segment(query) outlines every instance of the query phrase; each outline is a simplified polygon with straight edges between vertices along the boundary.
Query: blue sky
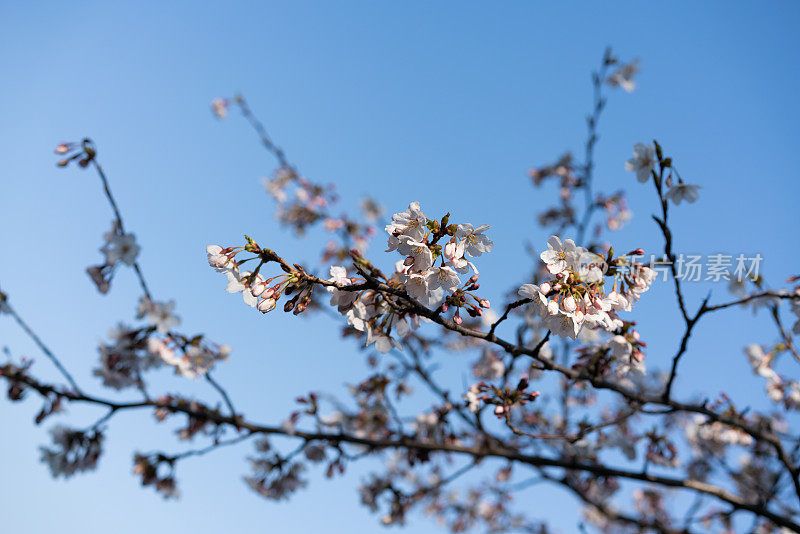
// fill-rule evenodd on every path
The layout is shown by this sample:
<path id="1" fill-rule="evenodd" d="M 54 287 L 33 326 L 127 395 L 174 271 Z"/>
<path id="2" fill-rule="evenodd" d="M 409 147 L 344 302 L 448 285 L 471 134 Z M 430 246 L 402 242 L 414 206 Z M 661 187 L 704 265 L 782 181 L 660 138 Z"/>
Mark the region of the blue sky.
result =
<path id="1" fill-rule="evenodd" d="M 316 234 L 299 243 L 276 225 L 272 204 L 257 182 L 275 166 L 246 125 L 235 117 L 221 123 L 211 118 L 209 100 L 241 91 L 295 164 L 311 179 L 339 184 L 345 208 L 369 192 L 394 213 L 417 199 L 429 215 L 449 211 L 460 220 L 493 225 L 495 252 L 481 261 L 483 289 L 498 303 L 509 282 L 526 274 L 524 242 L 542 246 L 548 235 L 535 224 L 534 213 L 554 198 L 531 187 L 525 171 L 570 149 L 581 152 L 590 97 L 589 74 L 609 44 L 624 58 L 642 59 L 638 91 L 613 93 L 602 121 L 597 160 L 597 186 L 608 191 L 627 188 L 634 223 L 614 236 L 615 248 L 657 250 L 663 245 L 648 215 L 657 207 L 651 191 L 622 169 L 634 143 L 657 138 L 674 158 L 685 180 L 702 185 L 700 202 L 673 210 L 677 253 L 762 253 L 764 274 L 775 285 L 799 270 L 796 148 L 799 143 L 798 4 L 661 3 L 479 3 L 247 2 L 200 6 L 195 3 L 4 3 L 0 3 L 0 70 L 3 74 L 0 141 L 6 153 L 0 177 L 0 235 L 7 259 L 0 264 L 0 286 L 82 382 L 91 383 L 97 342 L 117 320 L 131 321 L 138 289 L 130 272 L 121 272 L 109 297 L 97 296 L 83 270 L 100 259 L 97 249 L 111 219 L 93 173 L 55 168 L 52 149 L 59 141 L 93 137 L 128 224 L 143 247 L 140 259 L 156 296 L 176 299 L 185 331 L 203 331 L 234 346 L 233 358 L 216 373 L 236 394 L 238 405 L 264 422 L 283 420 L 297 394 L 310 390 L 343 391 L 343 384 L 363 372 L 363 359 L 326 318 L 314 323 L 275 313 L 264 319 L 224 293 L 224 282 L 206 266 L 203 250 L 207 243 L 237 243 L 244 232 L 297 260 L 314 260 L 323 240 Z M 378 531 L 377 522 L 357 503 L 358 468 L 342 481 L 330 482 L 319 478 L 287 504 L 268 503 L 243 488 L 248 446 L 185 462 L 178 471 L 184 495 L 178 504 L 139 489 L 130 471 L 131 450 L 179 449 L 168 427 L 155 426 L 148 414 L 124 415 L 111 425 L 106 455 L 98 472 L 64 482 L 50 480 L 35 448 L 47 440 L 46 429 L 31 426 L 38 402 L 14 406 L 0 400 L 4 428 L 0 436 L 0 506 L 8 531 L 106 533 L 109 522 L 121 533 L 176 530 L 197 532 L 288 530 Z M 712 395 L 724 390 L 747 403 L 762 391 L 740 350 L 746 342 L 771 342 L 772 333 L 752 334 L 766 318 L 734 313 L 709 319 L 694 338 L 677 391 Z M 640 303 L 642 333 L 649 342 L 648 365 L 662 367 L 679 342 L 669 331 L 679 322 L 668 287 L 655 289 Z M 575 531 L 574 506 L 561 492 L 529 492 L 519 504 L 530 510 L 559 510 L 555 523 L 565 532 Z M 0 321 L 0 344 L 37 359 L 40 372 L 54 379 L 44 359 L 9 320 Z M 725 286 L 695 285 L 692 307 L 711 289 L 718 300 L 727 299 Z M 92 415 L 74 408 L 69 421 L 92 421 Z M 439 531 L 425 519 L 414 532 Z M 390 264 L 377 244 L 372 258 Z M 166 388 L 193 388 L 184 382 L 169 382 Z"/>

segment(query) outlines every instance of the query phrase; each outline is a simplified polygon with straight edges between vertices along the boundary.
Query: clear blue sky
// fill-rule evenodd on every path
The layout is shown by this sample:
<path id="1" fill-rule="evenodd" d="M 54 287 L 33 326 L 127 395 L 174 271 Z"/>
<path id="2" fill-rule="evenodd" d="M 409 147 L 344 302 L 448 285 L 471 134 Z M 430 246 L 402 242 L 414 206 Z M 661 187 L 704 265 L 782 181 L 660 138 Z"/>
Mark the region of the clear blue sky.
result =
<path id="1" fill-rule="evenodd" d="M 451 210 L 458 219 L 493 225 L 495 252 L 481 262 L 483 286 L 495 302 L 526 270 L 523 242 L 542 246 L 547 236 L 534 222 L 533 212 L 553 199 L 530 187 L 526 169 L 553 159 L 565 149 L 581 150 L 590 98 L 589 74 L 609 44 L 624 58 L 641 57 L 642 69 L 636 93 L 613 93 L 602 123 L 596 183 L 607 191 L 627 187 L 635 222 L 615 236 L 615 249 L 657 249 L 663 245 L 648 215 L 656 207 L 650 191 L 622 169 L 634 143 L 658 137 L 687 181 L 702 185 L 700 202 L 674 210 L 678 253 L 762 253 L 765 275 L 776 285 L 800 269 L 797 160 L 800 80 L 798 73 L 800 6 L 795 2 L 556 3 L 410 2 L 228 2 L 200 7 L 194 2 L 0 2 L 0 143 L 5 153 L 0 174 L 0 287 L 84 383 L 91 383 L 97 342 L 118 319 L 132 321 L 137 288 L 130 272 L 121 272 L 109 297 L 97 296 L 83 270 L 101 257 L 96 250 L 111 218 L 93 173 L 56 169 L 52 149 L 59 141 L 93 137 L 128 224 L 143 247 L 140 259 L 157 297 L 176 299 L 185 331 L 203 331 L 234 346 L 233 356 L 216 374 L 235 391 L 238 406 L 265 423 L 284 419 L 296 394 L 310 390 L 343 391 L 343 384 L 363 372 L 363 359 L 326 318 L 313 324 L 277 313 L 265 319 L 225 293 L 223 280 L 206 266 L 203 250 L 207 243 L 237 243 L 244 232 L 298 260 L 315 259 L 322 239 L 316 234 L 299 244 L 276 224 L 271 203 L 257 181 L 275 166 L 242 120 L 214 121 L 207 106 L 212 98 L 241 91 L 294 162 L 313 180 L 338 182 L 347 206 L 369 191 L 394 212 L 416 199 L 432 214 Z M 355 490 L 361 469 L 334 483 L 313 475 L 311 486 L 287 503 L 266 502 L 243 487 L 248 446 L 185 462 L 179 469 L 183 500 L 165 503 L 150 490 L 141 490 L 130 472 L 132 450 L 180 450 L 168 426 L 155 426 L 148 414 L 124 415 L 113 422 L 99 471 L 66 482 L 50 480 L 36 447 L 47 440 L 46 429 L 31 426 L 39 402 L 13 406 L 0 399 L 0 512 L 5 532 L 25 532 L 147 532 L 378 531 L 377 519 L 360 506 Z M 741 345 L 772 340 L 770 332 L 754 339 L 746 328 L 766 325 L 763 317 L 735 314 L 709 319 L 693 341 L 678 392 L 729 393 L 745 402 L 760 395 L 762 384 L 750 376 Z M 641 301 L 641 331 L 650 344 L 648 365 L 662 367 L 678 343 L 667 331 L 678 321 L 670 291 L 656 288 Z M 538 489 L 519 502 L 524 509 L 552 516 L 565 533 L 575 531 L 574 504 L 561 493 Z M 45 360 L 9 320 L 0 320 L 0 346 L 37 358 L 39 371 L 54 379 Z M 68 422 L 92 421 L 91 415 L 74 408 Z M 440 531 L 424 519 L 413 532 Z M 696 285 L 693 306 L 710 287 Z M 718 299 L 727 298 L 724 285 L 712 288 Z M 193 389 L 179 380 L 164 387 Z M 380 244 L 371 251 L 382 262 Z"/>

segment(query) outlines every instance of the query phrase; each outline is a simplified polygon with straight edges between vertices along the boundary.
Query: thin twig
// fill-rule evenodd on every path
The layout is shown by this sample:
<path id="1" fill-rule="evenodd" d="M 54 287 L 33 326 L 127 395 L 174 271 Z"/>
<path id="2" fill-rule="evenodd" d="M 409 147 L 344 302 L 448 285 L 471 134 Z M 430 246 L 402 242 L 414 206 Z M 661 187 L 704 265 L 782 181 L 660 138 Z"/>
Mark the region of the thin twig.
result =
<path id="1" fill-rule="evenodd" d="M 23 330 L 38 347 L 41 351 L 55 366 L 76 392 L 80 393 L 81 390 L 77 383 L 53 352 L 47 347 L 41 339 L 28 325 L 12 307 L 6 303 L 6 307 L 9 313 Z"/>

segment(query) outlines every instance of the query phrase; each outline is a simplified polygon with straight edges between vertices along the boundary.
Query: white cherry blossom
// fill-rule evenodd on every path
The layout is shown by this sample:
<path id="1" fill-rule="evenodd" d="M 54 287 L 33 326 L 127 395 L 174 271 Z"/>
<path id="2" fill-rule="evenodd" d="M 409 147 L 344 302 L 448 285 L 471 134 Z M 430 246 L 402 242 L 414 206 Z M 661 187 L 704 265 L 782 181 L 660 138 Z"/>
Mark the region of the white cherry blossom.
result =
<path id="1" fill-rule="evenodd" d="M 221 272 L 233 267 L 234 264 L 232 259 L 221 251 L 225 250 L 220 245 L 210 245 L 206 247 L 209 265 L 214 268 L 219 272 Z"/>
<path id="2" fill-rule="evenodd" d="M 654 146 L 650 144 L 646 145 L 642 143 L 637 143 L 634 147 L 634 156 L 625 163 L 625 169 L 630 172 L 635 172 L 639 182 L 644 183 L 648 181 L 655 167 L 656 161 L 656 154 Z"/>
<path id="3" fill-rule="evenodd" d="M 355 291 L 344 291 L 328 285 L 326 289 L 331 295 L 330 305 L 337 307 L 340 313 L 343 313 L 350 308 L 357 298 L 359 294 Z M 340 266 L 332 266 L 330 269 L 331 278 L 329 280 L 343 286 L 348 286 L 353 284 L 352 280 L 347 277 L 347 272 L 345 268 Z"/>
<path id="4" fill-rule="evenodd" d="M 428 286 L 430 290 L 441 288 L 446 292 L 451 293 L 457 289 L 460 286 L 461 282 L 456 272 L 450 267 L 445 266 L 429 270 L 428 278 Z"/>
<path id="5" fill-rule="evenodd" d="M 402 350 L 402 345 L 391 337 L 383 334 L 374 334 L 372 330 L 370 329 L 367 336 L 366 347 L 374 343 L 376 349 L 379 353 L 384 354 L 388 353 L 393 348 L 397 348 L 398 350 Z"/>
<path id="6" fill-rule="evenodd" d="M 576 247 L 574 241 L 570 239 L 566 239 L 563 243 L 559 237 L 553 235 L 548 240 L 547 245 L 548 249 L 540 254 L 540 258 L 546 265 L 549 272 L 555 274 L 562 272 L 577 262 L 581 251 Z"/>
<path id="7" fill-rule="evenodd" d="M 539 286 L 532 284 L 525 284 L 518 289 L 518 295 L 523 298 L 529 298 L 533 300 L 534 308 L 541 317 L 546 314 L 547 307 L 549 300 L 546 295 L 550 288 L 550 284 L 546 282 Z"/>
<path id="8" fill-rule="evenodd" d="M 389 241 L 389 248 L 387 251 L 395 250 L 399 243 L 398 237 L 402 236 L 406 236 L 415 241 L 420 241 L 424 236 L 427 230 L 426 226 L 427 219 L 421 210 L 419 202 L 412 202 L 405 212 L 397 213 L 392 216 L 392 222 L 384 228 L 390 236 Z"/>
<path id="9" fill-rule="evenodd" d="M 477 412 L 480 406 L 480 401 L 478 396 L 479 390 L 477 385 L 471 385 L 468 390 L 463 396 L 464 399 L 470 412 L 475 413 Z"/>
<path id="10" fill-rule="evenodd" d="M 583 320 L 583 314 L 579 311 L 572 313 L 561 312 L 549 315 L 545 318 L 545 324 L 549 330 L 560 337 L 576 339 L 581 329 Z"/>
<path id="11" fill-rule="evenodd" d="M 136 242 L 134 234 L 121 234 L 108 232 L 106 235 L 106 244 L 101 248 L 101 252 L 105 255 L 107 264 L 112 265 L 121 262 L 133 267 L 141 247 Z"/>
<path id="12" fill-rule="evenodd" d="M 466 253 L 473 257 L 477 257 L 492 250 L 493 246 L 493 241 L 483 233 L 491 227 L 488 225 L 482 225 L 474 228 L 472 224 L 466 223 L 457 226 L 456 237 L 462 240 L 465 245 L 465 249 Z"/>
<path id="13" fill-rule="evenodd" d="M 407 293 L 413 298 L 420 301 L 424 300 L 428 297 L 429 289 L 428 283 L 429 281 L 428 276 L 418 273 L 411 273 L 407 275 L 403 275 L 402 279 Z"/>
<path id="14" fill-rule="evenodd" d="M 253 295 L 246 284 L 248 277 L 253 273 L 246 271 L 240 273 L 234 270 L 230 270 L 226 272 L 228 280 L 228 284 L 225 290 L 229 293 L 242 293 L 243 299 L 246 304 L 251 307 L 256 307 L 259 299 Z M 258 275 L 255 281 L 256 284 L 263 282 L 263 278 Z"/>
<path id="15" fill-rule="evenodd" d="M 770 367 L 771 356 L 765 352 L 761 345 L 751 344 L 745 347 L 744 351 L 755 373 L 769 380 L 780 380 L 776 372 Z"/>
<path id="16" fill-rule="evenodd" d="M 633 348 L 630 342 L 623 336 L 619 335 L 614 335 L 609 341 L 609 347 L 613 356 L 619 361 L 624 361 L 630 358 Z"/>
<path id="17" fill-rule="evenodd" d="M 226 99 L 220 98 L 214 98 L 211 103 L 212 112 L 218 119 L 222 119 L 226 118 L 228 111 L 228 104 Z"/>
<path id="18" fill-rule="evenodd" d="M 678 206 L 683 199 L 688 203 L 693 203 L 698 199 L 699 195 L 697 191 L 700 187 L 700 186 L 681 183 L 673 186 L 669 190 L 664 196 Z"/>
<path id="19" fill-rule="evenodd" d="M 433 256 L 431 251 L 427 244 L 422 242 L 416 241 L 410 237 L 406 236 L 401 236 L 397 250 L 401 253 L 408 256 L 406 264 L 410 266 L 411 270 L 422 272 L 430 268 L 433 263 Z"/>
<path id="20" fill-rule="evenodd" d="M 180 325 L 180 319 L 172 313 L 175 307 L 175 301 L 167 302 L 151 302 L 145 316 L 146 320 L 155 326 L 157 331 L 162 334 L 166 334 L 174 328 Z"/>
<path id="21" fill-rule="evenodd" d="M 639 59 L 635 59 L 632 61 L 623 65 L 613 73 L 607 77 L 606 82 L 612 87 L 620 87 L 628 93 L 632 92 L 636 88 L 636 83 L 633 78 L 639 71 Z"/>

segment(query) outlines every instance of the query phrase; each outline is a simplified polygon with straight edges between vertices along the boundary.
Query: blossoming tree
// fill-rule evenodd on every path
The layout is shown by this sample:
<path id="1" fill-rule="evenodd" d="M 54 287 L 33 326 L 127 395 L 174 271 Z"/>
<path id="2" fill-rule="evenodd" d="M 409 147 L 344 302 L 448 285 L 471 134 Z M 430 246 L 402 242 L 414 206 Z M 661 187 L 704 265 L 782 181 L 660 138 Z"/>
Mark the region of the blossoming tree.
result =
<path id="1" fill-rule="evenodd" d="M 553 233 L 540 253 L 532 255 L 530 275 L 513 286 L 501 305 L 491 304 L 480 287 L 480 259 L 494 249 L 489 221 L 462 222 L 452 213 L 431 214 L 412 199 L 388 199 L 399 208 L 385 227 L 386 253 L 366 256 L 383 208 L 371 198 L 362 201 L 362 214 L 333 215 L 338 193 L 303 176 L 269 136 L 241 96 L 211 102 L 219 119 L 238 109 L 277 160 L 277 171 L 263 185 L 276 202 L 279 222 L 300 234 L 319 225 L 332 235 L 318 265 L 301 265 L 247 235 L 241 243 L 209 244 L 208 264 L 227 279 L 227 292 L 240 295 L 245 305 L 268 317 L 278 309 L 298 315 L 328 313 L 341 322 L 342 334 L 367 355 L 368 375 L 355 378 L 349 401 L 306 391 L 297 400 L 297 409 L 281 421 L 266 422 L 237 410 L 231 392 L 211 375 L 232 356 L 231 346 L 181 331 L 174 302 L 160 300 L 149 290 L 135 235 L 127 229 L 91 140 L 57 146 L 61 165 L 95 170 L 115 218 L 102 246 L 103 263 L 86 269 L 100 293 L 108 293 L 117 274 L 130 270 L 142 287 L 133 324 L 120 324 L 98 348 L 97 379 L 103 387 L 128 393 L 127 400 L 113 400 L 77 383 L 59 358 L 15 310 L 11 296 L 0 293 L 0 313 L 17 322 L 64 377 L 62 384 L 40 381 L 31 361 L 10 359 L 0 367 L 9 399 L 39 398 L 43 405 L 36 417 L 37 425 L 75 403 L 98 408 L 95 422 L 54 425 L 51 444 L 41 448 L 42 459 L 54 476 L 68 477 L 97 467 L 110 419 L 125 411 L 151 412 L 158 421 L 181 420 L 180 439 L 197 442 L 197 448 L 181 454 L 132 452 L 134 474 L 166 498 L 177 498 L 176 468 L 184 458 L 251 441 L 255 450 L 246 480 L 252 490 L 270 499 L 282 499 L 306 485 L 307 470 L 321 468 L 329 478 L 341 475 L 351 463 L 374 458 L 383 466 L 362 483 L 359 499 L 387 525 L 403 524 L 415 508 L 436 517 L 454 532 L 469 530 L 547 532 L 547 517 L 533 507 L 511 504 L 512 494 L 536 483 L 554 484 L 571 492 L 582 506 L 585 524 L 602 532 L 655 532 L 734 531 L 746 520 L 756 532 L 800 532 L 800 436 L 790 428 L 784 415 L 800 408 L 800 382 L 779 374 L 774 367 L 779 359 L 800 360 L 792 335 L 800 333 L 800 286 L 771 290 L 764 279 L 749 270 L 732 279 L 730 299 L 714 304 L 707 296 L 695 310 L 688 303 L 688 288 L 681 281 L 669 218 L 698 200 L 698 186 L 684 182 L 674 161 L 656 141 L 639 143 L 624 166 L 644 187 L 651 183 L 660 211 L 652 216 L 662 239 L 623 254 L 609 245 L 610 235 L 631 217 L 623 192 L 603 193 L 593 190 L 593 161 L 598 125 L 609 89 L 633 90 L 638 62 L 622 63 L 608 51 L 593 78 L 594 95 L 583 161 L 566 154 L 552 164 L 529 171 L 534 187 L 551 180 L 559 185 L 558 203 L 539 214 L 539 222 Z M 760 412 L 739 407 L 723 394 L 716 399 L 678 398 L 673 390 L 693 335 L 706 315 L 749 306 L 770 315 L 776 330 L 757 334 L 764 344 L 744 348 L 755 373 L 763 378 L 772 410 Z M 664 347 L 649 347 L 637 329 L 637 303 L 654 283 L 671 284 L 683 325 L 677 352 L 665 358 Z M 149 374 L 172 369 L 179 380 L 205 381 L 221 399 L 216 404 L 177 394 L 158 394 L 148 387 Z M 450 353 L 459 353 L 472 379 L 461 391 L 444 385 L 434 373 L 435 361 Z M 647 371 L 648 352 L 656 352 L 665 372 Z M 657 266 L 669 269 L 671 281 L 657 282 Z M 658 262 L 644 260 L 645 250 L 660 257 Z"/>

